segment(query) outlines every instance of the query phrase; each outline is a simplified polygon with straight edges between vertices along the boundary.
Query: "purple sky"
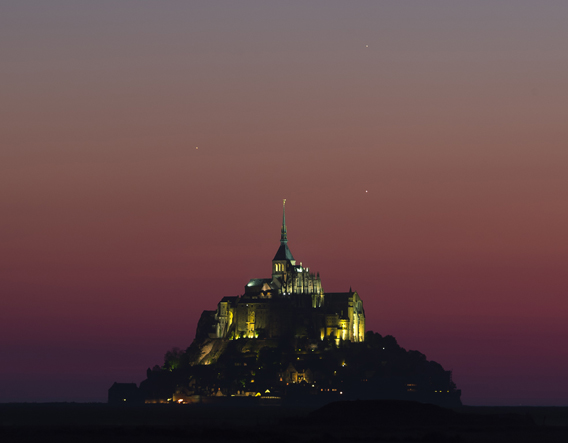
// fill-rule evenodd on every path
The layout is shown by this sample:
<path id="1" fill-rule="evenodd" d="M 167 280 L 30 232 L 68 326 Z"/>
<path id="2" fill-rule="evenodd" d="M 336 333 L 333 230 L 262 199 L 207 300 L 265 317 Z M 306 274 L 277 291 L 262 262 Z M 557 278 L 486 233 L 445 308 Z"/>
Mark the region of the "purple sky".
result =
<path id="1" fill-rule="evenodd" d="M 221 297 L 240 294 L 249 279 L 270 276 L 270 262 L 278 246 L 282 198 L 287 198 L 289 245 L 296 259 L 321 274 L 324 291 L 357 290 L 365 303 L 368 329 L 395 336 L 402 347 L 419 350 L 452 371 L 466 405 L 568 405 L 568 124 L 568 4 L 564 1 L 297 1 L 39 1 L 11 1 L 0 6 L 0 401 L 104 401 L 112 382 L 141 382 L 147 368 L 161 363 L 167 349 L 190 346 L 202 309 L 214 309 Z"/>

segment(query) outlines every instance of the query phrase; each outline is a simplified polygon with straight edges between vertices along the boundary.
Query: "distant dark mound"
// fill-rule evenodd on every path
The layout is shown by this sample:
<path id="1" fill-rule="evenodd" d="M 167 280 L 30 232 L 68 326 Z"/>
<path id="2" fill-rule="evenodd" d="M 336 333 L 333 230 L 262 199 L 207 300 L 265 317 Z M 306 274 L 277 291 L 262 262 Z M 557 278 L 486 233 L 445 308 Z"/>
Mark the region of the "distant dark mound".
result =
<path id="1" fill-rule="evenodd" d="M 434 405 L 411 401 L 393 400 L 358 400 L 356 401 L 345 401 L 330 403 L 317 410 L 310 413 L 308 418 L 321 423 L 335 423 L 340 424 L 365 423 L 376 426 L 429 426 L 448 425 L 455 422 L 459 414 L 451 410 Z"/>

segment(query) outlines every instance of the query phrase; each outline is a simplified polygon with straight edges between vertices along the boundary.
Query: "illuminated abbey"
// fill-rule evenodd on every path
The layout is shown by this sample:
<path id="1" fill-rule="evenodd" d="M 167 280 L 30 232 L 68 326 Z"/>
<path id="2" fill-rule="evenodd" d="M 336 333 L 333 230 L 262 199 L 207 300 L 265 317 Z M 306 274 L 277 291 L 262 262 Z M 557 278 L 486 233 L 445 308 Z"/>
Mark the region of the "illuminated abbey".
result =
<path id="1" fill-rule="evenodd" d="M 362 301 L 356 291 L 340 293 L 324 293 L 319 274 L 315 274 L 294 259 L 288 245 L 284 199 L 280 245 L 272 261 L 272 275 L 268 278 L 251 279 L 245 287 L 244 295 L 238 296 L 224 297 L 219 303 L 216 311 L 205 311 L 201 317 L 199 329 L 210 338 L 224 339 L 255 338 L 271 339 L 285 337 L 296 337 L 314 340 L 331 339 L 338 344 L 342 341 L 363 342 L 365 335 L 365 316 Z"/>
<path id="2" fill-rule="evenodd" d="M 165 354 L 164 365 L 147 369 L 147 377 L 137 390 L 135 384 L 114 384 L 109 391 L 109 402 L 140 401 L 151 403 L 217 403 L 225 400 L 238 402 L 243 397 L 253 397 L 262 404 L 278 404 L 282 401 L 303 404 L 307 401 L 323 403 L 336 400 L 393 398 L 453 406 L 460 406 L 460 394 L 451 378 L 451 373 L 416 351 L 407 351 L 399 346 L 395 338 L 365 330 L 365 315 L 362 301 L 356 291 L 329 293 L 324 291 L 319 275 L 296 261 L 288 246 L 284 200 L 280 244 L 272 261 L 270 277 L 250 279 L 241 295 L 224 297 L 214 310 L 203 312 L 198 323 L 195 339 L 185 351 L 175 348 Z"/>

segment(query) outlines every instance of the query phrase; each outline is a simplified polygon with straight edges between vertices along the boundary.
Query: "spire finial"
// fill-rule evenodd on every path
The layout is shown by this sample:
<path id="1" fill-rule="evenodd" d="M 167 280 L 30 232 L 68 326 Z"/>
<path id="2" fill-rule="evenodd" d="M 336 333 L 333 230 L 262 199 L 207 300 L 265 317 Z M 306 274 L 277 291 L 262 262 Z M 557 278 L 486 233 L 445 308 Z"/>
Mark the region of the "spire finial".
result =
<path id="1" fill-rule="evenodd" d="M 283 218 L 281 232 L 281 242 L 287 242 L 287 232 L 286 228 L 285 211 L 285 207 L 286 199 L 283 199 Z"/>

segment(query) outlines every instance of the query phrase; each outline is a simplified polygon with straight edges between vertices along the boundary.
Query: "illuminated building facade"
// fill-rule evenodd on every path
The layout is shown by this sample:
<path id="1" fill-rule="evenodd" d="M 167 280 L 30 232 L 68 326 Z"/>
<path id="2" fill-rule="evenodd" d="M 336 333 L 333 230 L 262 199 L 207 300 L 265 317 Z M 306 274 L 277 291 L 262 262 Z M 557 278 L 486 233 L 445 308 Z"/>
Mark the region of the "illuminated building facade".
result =
<path id="1" fill-rule="evenodd" d="M 304 337 L 311 339 L 334 339 L 338 344 L 341 340 L 357 342 L 363 341 L 365 333 L 365 316 L 362 301 L 356 291 L 324 294 L 319 273 L 314 273 L 295 260 L 288 246 L 284 199 L 280 245 L 272 261 L 272 278 L 251 279 L 245 287 L 244 295 L 223 298 L 214 313 L 208 312 L 213 323 L 209 329 L 209 337 L 222 339 L 255 338 Z"/>

